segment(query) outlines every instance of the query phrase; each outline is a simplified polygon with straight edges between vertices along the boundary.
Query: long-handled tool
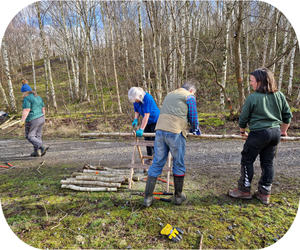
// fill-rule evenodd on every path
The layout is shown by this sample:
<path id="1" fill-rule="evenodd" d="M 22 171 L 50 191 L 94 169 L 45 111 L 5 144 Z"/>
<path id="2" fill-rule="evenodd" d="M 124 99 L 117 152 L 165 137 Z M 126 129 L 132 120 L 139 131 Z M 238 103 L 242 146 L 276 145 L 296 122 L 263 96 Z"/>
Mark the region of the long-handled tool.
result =
<path id="1" fill-rule="evenodd" d="M 6 161 L 5 163 L 10 167 L 8 168 L 15 168 L 13 165 Z"/>

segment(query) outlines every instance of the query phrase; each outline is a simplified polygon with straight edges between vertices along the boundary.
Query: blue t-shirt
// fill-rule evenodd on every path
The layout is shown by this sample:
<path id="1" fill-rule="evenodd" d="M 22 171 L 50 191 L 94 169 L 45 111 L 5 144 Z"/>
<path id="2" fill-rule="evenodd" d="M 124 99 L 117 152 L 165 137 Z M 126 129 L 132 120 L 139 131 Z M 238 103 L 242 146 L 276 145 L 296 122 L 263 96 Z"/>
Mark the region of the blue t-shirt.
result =
<path id="1" fill-rule="evenodd" d="M 143 104 L 142 102 L 136 103 L 134 103 L 134 111 L 137 112 L 144 117 L 145 112 L 146 113 L 150 113 L 148 124 L 152 124 L 157 122 L 160 112 L 160 111 L 155 102 L 152 96 L 148 93 L 146 93 L 143 100 Z"/>

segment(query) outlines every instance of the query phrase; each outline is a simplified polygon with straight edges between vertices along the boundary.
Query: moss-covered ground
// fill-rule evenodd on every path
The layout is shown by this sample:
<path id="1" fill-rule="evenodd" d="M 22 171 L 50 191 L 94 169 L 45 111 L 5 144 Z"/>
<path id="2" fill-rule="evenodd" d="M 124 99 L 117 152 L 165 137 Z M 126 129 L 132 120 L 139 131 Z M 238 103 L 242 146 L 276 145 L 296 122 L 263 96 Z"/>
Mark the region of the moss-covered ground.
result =
<path id="1" fill-rule="evenodd" d="M 149 208 L 142 207 L 143 197 L 130 194 L 131 192 L 144 191 L 145 183 L 141 181 L 135 183 L 131 191 L 125 185 L 116 192 L 78 192 L 60 188 L 60 180 L 70 176 L 76 167 L 67 165 L 61 166 L 53 166 L 45 164 L 37 170 L 38 166 L 15 170 L 11 169 L 1 173 L 0 178 L 0 189 L 2 209 L 9 225 L 12 230 L 22 241 L 36 248 L 63 249 L 119 249 L 123 248 L 144 249 L 199 249 L 201 235 L 203 235 L 203 249 L 257 249 L 266 247 L 273 244 L 285 235 L 293 222 L 298 209 L 299 199 L 299 178 L 282 176 L 277 176 L 277 187 L 271 197 L 271 203 L 267 206 L 260 203 L 257 199 L 247 200 L 237 200 L 230 198 L 226 195 L 227 188 L 236 182 L 236 177 L 220 176 L 216 177 L 199 175 L 196 171 L 189 174 L 186 178 L 184 190 L 188 198 L 182 205 L 178 206 L 168 202 L 157 201 Z M 183 240 L 176 244 L 160 234 L 161 227 L 159 223 L 164 225 L 168 223 L 184 230 Z M 158 183 L 157 190 L 162 190 L 165 186 Z M 220 189 L 220 183 L 225 187 Z"/>

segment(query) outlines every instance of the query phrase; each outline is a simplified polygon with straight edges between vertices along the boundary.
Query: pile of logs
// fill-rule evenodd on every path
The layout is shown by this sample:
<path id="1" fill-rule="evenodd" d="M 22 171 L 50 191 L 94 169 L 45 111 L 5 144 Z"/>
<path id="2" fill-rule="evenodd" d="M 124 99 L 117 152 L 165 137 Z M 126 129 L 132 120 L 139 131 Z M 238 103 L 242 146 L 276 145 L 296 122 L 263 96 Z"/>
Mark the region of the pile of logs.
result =
<path id="1" fill-rule="evenodd" d="M 115 169 L 103 167 L 100 166 L 96 167 L 90 165 L 84 164 L 83 169 L 73 173 L 70 178 L 65 180 L 61 180 L 61 188 L 65 188 L 74 190 L 79 191 L 85 191 L 89 192 L 96 191 L 101 191 L 114 192 L 123 185 L 128 185 L 130 170 L 124 169 Z M 133 180 L 139 181 L 139 176 L 134 176 Z"/>

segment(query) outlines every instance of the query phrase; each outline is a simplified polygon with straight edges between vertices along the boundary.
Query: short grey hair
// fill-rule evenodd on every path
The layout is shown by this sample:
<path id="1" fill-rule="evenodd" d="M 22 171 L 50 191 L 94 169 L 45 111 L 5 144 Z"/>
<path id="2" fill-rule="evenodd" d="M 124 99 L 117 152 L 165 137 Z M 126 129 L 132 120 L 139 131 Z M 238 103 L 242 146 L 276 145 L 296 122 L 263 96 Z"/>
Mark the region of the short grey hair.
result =
<path id="1" fill-rule="evenodd" d="M 142 88 L 138 87 L 132 87 L 128 92 L 128 97 L 129 101 L 133 103 L 137 100 L 138 100 L 143 103 L 143 100 L 146 93 Z"/>
<path id="2" fill-rule="evenodd" d="M 186 81 L 182 86 L 182 88 L 187 89 L 185 90 L 190 91 L 192 88 L 194 93 L 198 90 L 197 89 L 195 83 L 191 81 Z"/>

